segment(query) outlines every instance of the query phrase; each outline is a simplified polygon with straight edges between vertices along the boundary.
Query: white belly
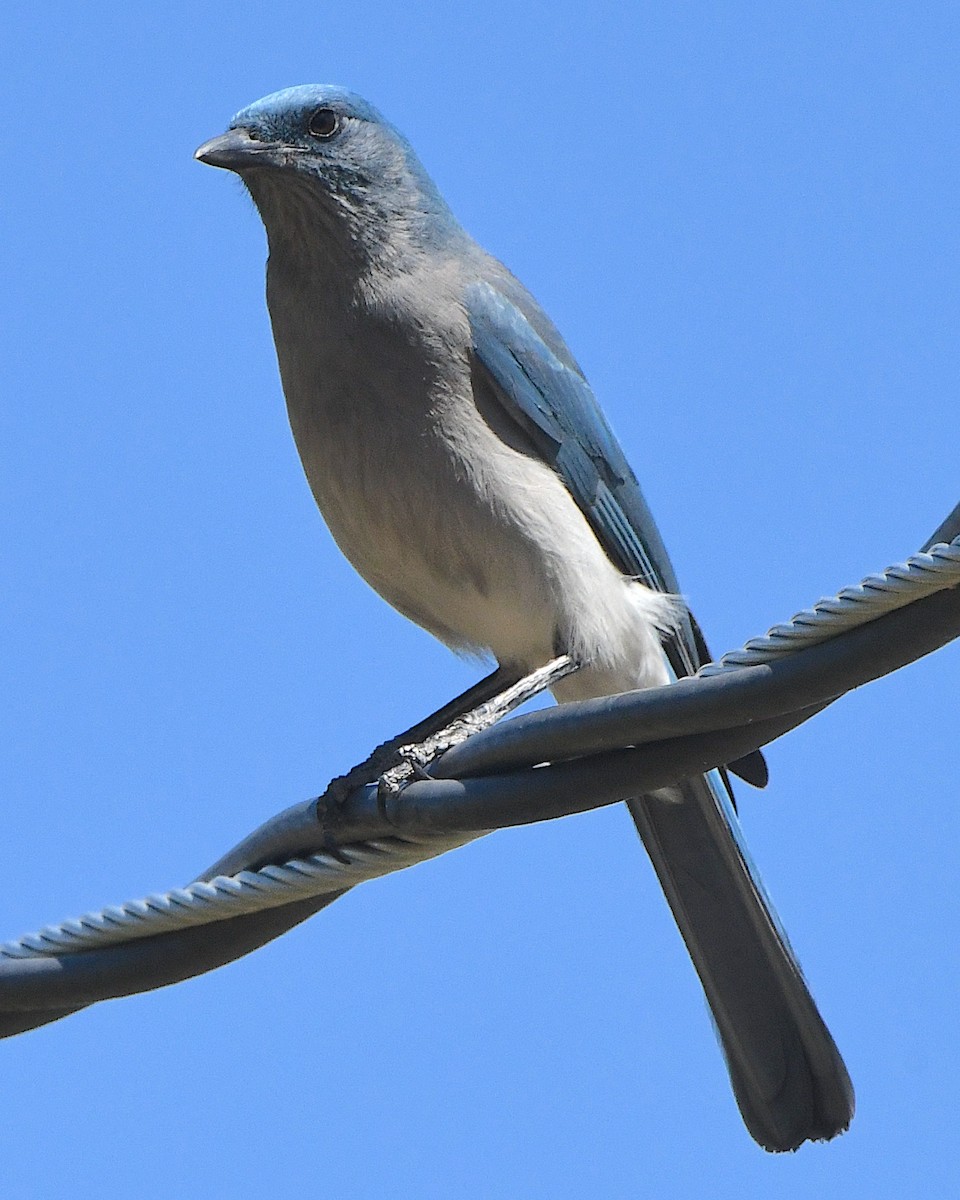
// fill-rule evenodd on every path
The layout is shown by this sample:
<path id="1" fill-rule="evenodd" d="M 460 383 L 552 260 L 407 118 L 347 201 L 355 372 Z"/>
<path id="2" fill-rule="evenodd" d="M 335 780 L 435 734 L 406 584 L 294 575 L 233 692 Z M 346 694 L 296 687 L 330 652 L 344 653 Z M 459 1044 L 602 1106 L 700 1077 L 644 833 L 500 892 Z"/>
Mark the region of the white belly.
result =
<path id="1" fill-rule="evenodd" d="M 451 404 L 426 423 L 365 397 L 361 405 L 349 397 L 321 419 L 316 403 L 288 396 L 291 423 L 307 477 L 324 518 L 342 551 L 368 583 L 396 609 L 457 650 L 492 652 L 498 660 L 534 668 L 564 648 L 588 667 L 576 677 L 573 694 L 602 694 L 663 681 L 664 675 L 658 628 L 670 623 L 670 601 L 619 575 L 560 479 L 543 463 L 509 447 L 493 433 L 470 403 Z"/>

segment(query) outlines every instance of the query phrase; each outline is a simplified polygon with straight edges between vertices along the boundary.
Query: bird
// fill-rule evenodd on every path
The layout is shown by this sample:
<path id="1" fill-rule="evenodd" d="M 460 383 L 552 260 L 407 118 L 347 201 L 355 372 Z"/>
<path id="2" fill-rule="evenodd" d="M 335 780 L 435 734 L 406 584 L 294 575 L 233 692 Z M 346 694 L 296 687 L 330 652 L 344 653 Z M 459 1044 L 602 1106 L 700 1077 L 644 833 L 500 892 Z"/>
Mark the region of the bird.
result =
<path id="1" fill-rule="evenodd" d="M 406 138 L 363 98 L 340 86 L 311 83 L 274 92 L 238 112 L 225 131 L 196 150 L 197 160 L 238 174 L 261 216 L 267 239 L 266 297 L 290 424 L 309 486 L 335 542 L 363 578 L 394 608 L 457 652 L 491 654 L 500 665 L 531 672 L 558 654 L 569 654 L 580 668 L 553 689 L 559 703 L 663 684 L 694 671 L 710 657 L 701 629 L 683 602 L 673 567 L 633 472 L 579 365 L 551 320 L 515 276 L 464 231 Z M 828 1140 L 848 1128 L 855 1104 L 850 1077 L 742 840 L 727 770 L 716 770 L 626 802 L 702 983 L 745 1126 L 767 1151 L 794 1150 L 807 1140 Z M 755 753 L 728 768 L 761 787 L 767 780 L 764 760 Z"/>

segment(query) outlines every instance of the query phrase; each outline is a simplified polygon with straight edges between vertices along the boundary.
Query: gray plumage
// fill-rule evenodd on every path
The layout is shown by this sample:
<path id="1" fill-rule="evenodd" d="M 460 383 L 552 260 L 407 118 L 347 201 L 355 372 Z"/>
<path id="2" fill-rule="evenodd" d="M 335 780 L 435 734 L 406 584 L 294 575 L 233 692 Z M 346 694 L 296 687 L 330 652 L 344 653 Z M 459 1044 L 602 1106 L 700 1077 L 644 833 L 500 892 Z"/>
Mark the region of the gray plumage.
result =
<path id="1" fill-rule="evenodd" d="M 312 492 L 340 548 L 366 580 L 397 609 L 456 650 L 492 652 L 500 663 L 534 669 L 563 649 L 583 667 L 556 689 L 562 701 L 658 684 L 695 669 L 708 653 L 699 630 L 676 596 L 676 579 L 639 487 L 579 368 L 548 318 L 516 279 L 461 229 L 406 141 L 365 101 L 339 88 L 310 85 L 271 95 L 239 113 L 227 133 L 198 150 L 200 160 L 239 172 L 261 213 L 268 237 L 267 299 L 291 426 Z M 845 1130 L 854 1111 L 851 1083 L 742 844 L 725 775 L 712 774 L 628 803 L 705 988 L 746 1125 L 764 1147 L 780 1151 Z M 731 768 L 755 780 L 766 773 L 755 756 Z"/>

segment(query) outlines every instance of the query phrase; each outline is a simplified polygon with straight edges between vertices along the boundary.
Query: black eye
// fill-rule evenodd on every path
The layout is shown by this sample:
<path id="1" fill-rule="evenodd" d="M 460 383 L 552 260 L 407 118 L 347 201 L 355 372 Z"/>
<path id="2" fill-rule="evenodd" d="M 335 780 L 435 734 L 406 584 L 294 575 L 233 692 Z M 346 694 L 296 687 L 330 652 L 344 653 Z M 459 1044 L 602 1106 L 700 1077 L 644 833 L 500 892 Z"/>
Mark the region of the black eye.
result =
<path id="1" fill-rule="evenodd" d="M 333 109 L 322 107 L 314 111 L 309 118 L 308 125 L 309 133 L 321 139 L 329 139 L 337 132 L 340 126 L 340 121 L 338 115 Z"/>

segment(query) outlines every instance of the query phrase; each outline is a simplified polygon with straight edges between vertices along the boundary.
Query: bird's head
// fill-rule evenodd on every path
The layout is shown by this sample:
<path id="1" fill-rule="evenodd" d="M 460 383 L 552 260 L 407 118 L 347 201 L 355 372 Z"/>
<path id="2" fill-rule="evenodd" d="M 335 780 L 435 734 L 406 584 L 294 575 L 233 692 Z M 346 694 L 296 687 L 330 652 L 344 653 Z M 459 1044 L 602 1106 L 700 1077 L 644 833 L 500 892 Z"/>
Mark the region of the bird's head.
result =
<path id="1" fill-rule="evenodd" d="M 319 239 L 361 251 L 382 248 L 385 240 L 439 243 L 460 232 L 455 219 L 405 138 L 368 102 L 343 88 L 330 85 L 302 85 L 271 94 L 238 112 L 226 133 L 203 144 L 194 155 L 199 161 L 236 172 L 249 190 L 263 218 L 272 246 L 284 240 Z"/>

